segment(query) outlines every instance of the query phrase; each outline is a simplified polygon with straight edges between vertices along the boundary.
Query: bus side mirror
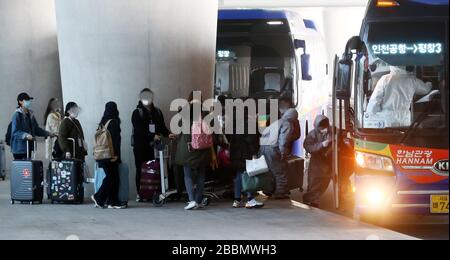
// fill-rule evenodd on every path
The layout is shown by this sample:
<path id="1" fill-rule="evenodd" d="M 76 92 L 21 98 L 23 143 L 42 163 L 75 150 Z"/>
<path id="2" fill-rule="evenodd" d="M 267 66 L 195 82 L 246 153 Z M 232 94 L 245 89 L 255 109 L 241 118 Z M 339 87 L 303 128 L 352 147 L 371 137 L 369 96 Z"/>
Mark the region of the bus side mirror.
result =
<path id="1" fill-rule="evenodd" d="M 302 76 L 302 80 L 307 81 L 312 81 L 312 77 L 310 74 L 310 55 L 308 54 L 304 54 L 302 55 L 301 56 L 301 62 Z"/>
<path id="2" fill-rule="evenodd" d="M 294 45 L 296 49 L 306 49 L 306 41 L 304 40 L 295 39 L 294 41 Z"/>
<path id="3" fill-rule="evenodd" d="M 336 81 L 336 98 L 339 99 L 347 99 L 351 97 L 351 83 L 352 65 L 352 61 L 350 60 L 340 60 L 338 64 L 337 70 Z"/>
<path id="4" fill-rule="evenodd" d="M 310 81 L 312 80 L 312 76 L 310 74 L 310 61 L 311 55 L 306 53 L 306 41 L 304 40 L 295 39 L 294 41 L 294 45 L 296 49 L 303 49 L 303 53 L 301 56 L 302 79 L 302 80 L 306 81 Z"/>

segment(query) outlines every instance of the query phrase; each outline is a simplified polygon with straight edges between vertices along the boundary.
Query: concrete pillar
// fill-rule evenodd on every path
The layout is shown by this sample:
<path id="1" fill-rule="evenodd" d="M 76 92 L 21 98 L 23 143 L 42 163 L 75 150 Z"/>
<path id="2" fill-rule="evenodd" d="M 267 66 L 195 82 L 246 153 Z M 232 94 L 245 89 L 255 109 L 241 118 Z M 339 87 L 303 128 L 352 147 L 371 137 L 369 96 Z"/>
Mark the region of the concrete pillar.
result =
<path id="1" fill-rule="evenodd" d="M 16 98 L 18 93 L 25 91 L 36 98 L 33 107 L 38 123 L 43 124 L 44 120 L 43 116 L 49 99 L 53 97 L 61 98 L 61 85 L 56 30 L 56 20 L 53 0 L 0 0 L 0 140 L 4 139 L 7 127 L 17 106 Z M 7 161 L 11 159 L 9 151 Z"/>
<path id="2" fill-rule="evenodd" d="M 130 187 L 134 188 L 134 158 L 130 142 L 130 137 L 132 132 L 131 115 L 137 104 L 139 91 L 149 86 L 155 93 L 155 103 L 163 110 L 168 126 L 170 121 L 169 104 L 173 99 L 187 96 L 191 90 L 198 89 L 211 96 L 213 85 L 218 2 L 214 0 L 193 0 L 189 1 L 169 0 L 56 0 L 56 11 L 64 101 L 76 101 L 83 109 L 80 120 L 84 128 L 88 143 L 91 148 L 94 134 L 103 112 L 105 103 L 109 101 L 117 101 L 120 110 L 122 121 L 122 154 L 124 161 L 130 165 Z M 88 162 L 92 169 L 94 163 L 90 155 Z"/>

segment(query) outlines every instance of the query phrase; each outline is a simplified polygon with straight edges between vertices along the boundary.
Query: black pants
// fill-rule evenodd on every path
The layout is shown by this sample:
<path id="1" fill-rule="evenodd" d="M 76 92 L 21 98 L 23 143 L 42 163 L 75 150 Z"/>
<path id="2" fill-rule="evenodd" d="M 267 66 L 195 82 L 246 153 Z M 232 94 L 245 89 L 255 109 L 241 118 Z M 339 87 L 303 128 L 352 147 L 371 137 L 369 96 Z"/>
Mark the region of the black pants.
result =
<path id="1" fill-rule="evenodd" d="M 120 181 L 119 171 L 119 167 L 118 163 L 114 162 L 107 162 L 102 165 L 106 175 L 105 179 L 103 181 L 102 185 L 99 190 L 95 195 L 95 198 L 100 205 L 103 206 L 107 203 L 110 205 L 115 206 L 119 205 L 118 195 L 119 191 Z"/>
<path id="2" fill-rule="evenodd" d="M 314 176 L 314 174 L 310 174 L 308 177 L 308 190 L 306 194 L 304 194 L 303 198 L 303 202 L 307 204 L 317 204 L 317 206 L 320 202 L 320 199 L 324 193 L 325 193 L 329 186 L 331 180 L 331 176 Z"/>
<path id="3" fill-rule="evenodd" d="M 23 160 L 28 158 L 27 154 L 13 154 L 14 160 Z"/>
<path id="4" fill-rule="evenodd" d="M 135 177 L 136 185 L 136 190 L 139 194 L 140 186 L 141 174 L 142 164 L 155 159 L 154 156 L 154 151 L 152 146 L 150 150 L 139 149 L 135 148 L 134 151 L 135 160 L 136 174 L 136 179 Z"/>

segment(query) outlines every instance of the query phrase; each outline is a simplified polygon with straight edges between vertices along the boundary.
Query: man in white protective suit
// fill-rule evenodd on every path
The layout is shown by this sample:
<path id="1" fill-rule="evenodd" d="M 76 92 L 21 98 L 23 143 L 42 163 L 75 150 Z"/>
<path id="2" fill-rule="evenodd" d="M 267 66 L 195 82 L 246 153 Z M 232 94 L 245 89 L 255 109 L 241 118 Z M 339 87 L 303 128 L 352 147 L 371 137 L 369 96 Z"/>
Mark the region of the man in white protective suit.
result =
<path id="1" fill-rule="evenodd" d="M 406 127 L 411 125 L 411 113 L 410 108 L 415 95 L 427 95 L 432 89 L 432 84 L 429 82 L 425 83 L 416 77 L 413 73 L 409 72 L 403 67 L 390 66 L 390 73 L 382 77 L 377 84 L 367 106 L 366 115 L 366 119 L 371 120 L 384 120 L 383 124 L 377 124 L 381 127 Z"/>

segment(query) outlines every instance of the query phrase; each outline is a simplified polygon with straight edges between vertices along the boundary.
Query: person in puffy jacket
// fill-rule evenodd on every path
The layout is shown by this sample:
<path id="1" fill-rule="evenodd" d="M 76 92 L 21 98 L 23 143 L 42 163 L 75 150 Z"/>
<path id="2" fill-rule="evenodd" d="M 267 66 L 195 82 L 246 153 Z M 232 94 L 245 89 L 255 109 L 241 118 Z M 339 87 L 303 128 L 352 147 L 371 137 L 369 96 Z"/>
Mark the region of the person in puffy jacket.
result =
<path id="1" fill-rule="evenodd" d="M 264 156 L 273 175 L 275 180 L 275 190 L 272 199 L 289 199 L 289 191 L 287 187 L 288 181 L 287 173 L 288 171 L 288 159 L 292 154 L 292 148 L 295 141 L 299 139 L 301 134 L 299 121 L 298 118 L 298 113 L 295 108 L 292 108 L 292 102 L 287 99 L 281 99 L 279 107 L 281 119 L 273 123 L 267 128 L 263 132 L 260 143 L 260 154 Z"/>

